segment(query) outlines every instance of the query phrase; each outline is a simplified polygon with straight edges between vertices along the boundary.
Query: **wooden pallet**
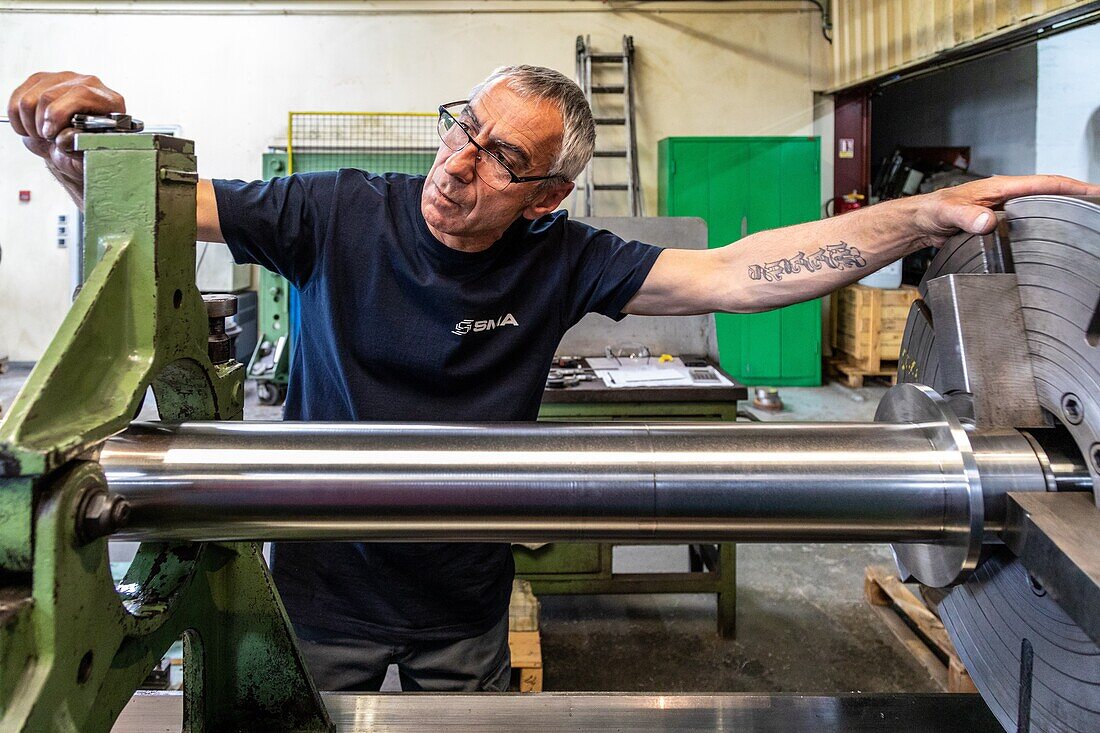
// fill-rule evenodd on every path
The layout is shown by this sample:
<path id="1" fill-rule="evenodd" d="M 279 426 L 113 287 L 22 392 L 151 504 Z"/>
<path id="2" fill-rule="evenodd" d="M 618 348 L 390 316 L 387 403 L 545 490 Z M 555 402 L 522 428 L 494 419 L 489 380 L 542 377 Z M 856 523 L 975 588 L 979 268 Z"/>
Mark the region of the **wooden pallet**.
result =
<path id="1" fill-rule="evenodd" d="M 976 692 L 976 688 L 955 650 L 941 621 L 891 571 L 883 567 L 870 566 L 865 569 L 864 587 L 865 597 L 879 617 L 895 636 L 927 670 L 937 685 L 946 692 L 967 693 Z"/>
<path id="2" fill-rule="evenodd" d="M 509 645 L 511 653 L 511 662 L 514 674 L 518 676 L 518 688 L 520 692 L 541 692 L 543 688 L 543 673 L 540 636 L 538 631 L 524 632 L 509 631 Z"/>
<path id="3" fill-rule="evenodd" d="M 843 288 L 832 295 L 831 319 L 832 347 L 846 363 L 868 375 L 889 368 L 882 364 L 890 361 L 895 372 L 906 324 L 912 303 L 919 299 L 919 290 L 908 285 L 897 289 L 881 289 L 856 284 Z"/>
<path id="4" fill-rule="evenodd" d="M 851 362 L 843 358 L 835 358 L 830 360 L 830 365 L 834 373 L 841 377 L 848 387 L 854 389 L 861 389 L 864 385 L 864 379 L 868 377 L 878 378 L 888 381 L 890 385 L 895 385 L 897 381 L 898 361 L 880 362 L 877 368 L 871 369 Z"/>
<path id="5" fill-rule="evenodd" d="M 543 688 L 543 671 L 539 625 L 539 605 L 528 581 L 516 579 L 513 586 L 509 609 L 509 644 L 514 678 L 518 676 L 518 688 L 520 692 L 541 692 Z"/>

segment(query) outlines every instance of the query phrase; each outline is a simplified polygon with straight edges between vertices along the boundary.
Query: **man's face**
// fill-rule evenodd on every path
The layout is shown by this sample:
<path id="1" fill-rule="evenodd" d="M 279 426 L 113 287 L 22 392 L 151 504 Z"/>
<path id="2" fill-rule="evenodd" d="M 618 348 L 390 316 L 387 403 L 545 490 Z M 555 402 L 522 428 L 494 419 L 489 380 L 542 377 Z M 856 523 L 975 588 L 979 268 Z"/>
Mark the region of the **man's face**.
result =
<path id="1" fill-rule="evenodd" d="M 441 144 L 424 186 L 421 203 L 422 213 L 430 228 L 451 237 L 466 239 L 488 238 L 488 243 L 495 241 L 521 214 L 539 215 L 536 209 L 566 185 L 566 191 L 550 205 L 555 207 L 573 185 L 551 180 L 546 187 L 537 182 L 510 184 L 500 192 L 487 184 L 474 170 L 479 151 L 471 144 L 457 152 Z M 521 98 L 499 79 L 484 90 L 459 118 L 477 142 L 490 151 L 501 155 L 518 176 L 546 175 L 559 152 L 563 135 L 562 117 L 552 103 Z M 484 160 L 476 164 L 479 169 L 490 164 Z"/>

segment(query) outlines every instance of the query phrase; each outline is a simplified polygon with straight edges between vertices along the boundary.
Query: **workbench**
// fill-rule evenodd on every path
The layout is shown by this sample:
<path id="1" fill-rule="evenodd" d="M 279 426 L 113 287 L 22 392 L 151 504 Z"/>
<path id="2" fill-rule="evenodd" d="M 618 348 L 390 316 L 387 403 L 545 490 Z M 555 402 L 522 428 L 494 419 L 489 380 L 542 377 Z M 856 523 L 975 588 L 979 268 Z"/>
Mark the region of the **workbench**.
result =
<path id="1" fill-rule="evenodd" d="M 539 415 L 540 420 L 667 420 L 708 419 L 732 421 L 737 417 L 737 401 L 747 399 L 747 388 L 733 380 L 710 359 L 704 360 L 731 381 L 732 385 L 710 386 L 679 386 L 610 388 L 600 380 L 584 381 L 574 386 L 557 389 L 545 388 Z"/>

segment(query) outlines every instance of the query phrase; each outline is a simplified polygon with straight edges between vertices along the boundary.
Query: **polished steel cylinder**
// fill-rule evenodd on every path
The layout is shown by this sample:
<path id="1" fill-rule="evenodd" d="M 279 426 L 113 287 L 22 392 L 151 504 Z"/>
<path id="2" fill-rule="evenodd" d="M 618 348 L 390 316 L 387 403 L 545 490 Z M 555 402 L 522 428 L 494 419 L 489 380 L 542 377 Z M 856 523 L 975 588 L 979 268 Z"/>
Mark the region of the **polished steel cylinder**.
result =
<path id="1" fill-rule="evenodd" d="M 957 471 L 958 455 L 933 447 L 928 425 L 871 423 L 529 424 L 218 423 L 138 424 L 105 444 L 100 460 L 111 491 L 126 498 L 131 509 L 128 526 L 118 535 L 125 538 L 194 540 L 551 541 L 572 539 L 650 541 L 843 541 L 936 542 L 968 531 L 967 516 L 955 516 L 956 497 L 968 487 Z M 1047 482 L 1035 453 L 1017 449 L 1027 441 L 1012 441 L 1011 458 L 979 461 L 1010 477 L 1014 490 L 1044 490 Z"/>

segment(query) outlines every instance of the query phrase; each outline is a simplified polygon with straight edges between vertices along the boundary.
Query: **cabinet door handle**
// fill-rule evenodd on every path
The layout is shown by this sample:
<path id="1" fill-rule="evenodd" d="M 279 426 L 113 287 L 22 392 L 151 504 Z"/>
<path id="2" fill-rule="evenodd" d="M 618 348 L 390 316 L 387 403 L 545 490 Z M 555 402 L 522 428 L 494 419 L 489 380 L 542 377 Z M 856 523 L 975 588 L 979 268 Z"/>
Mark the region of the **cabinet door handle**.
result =
<path id="1" fill-rule="evenodd" d="M 747 215 L 742 217 L 741 226 L 741 238 L 747 237 L 748 232 L 748 226 Z"/>

